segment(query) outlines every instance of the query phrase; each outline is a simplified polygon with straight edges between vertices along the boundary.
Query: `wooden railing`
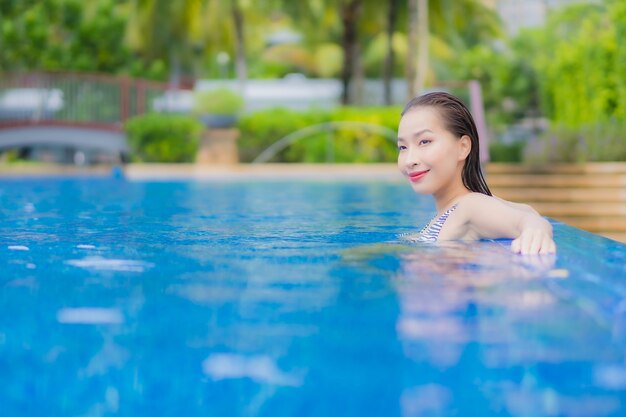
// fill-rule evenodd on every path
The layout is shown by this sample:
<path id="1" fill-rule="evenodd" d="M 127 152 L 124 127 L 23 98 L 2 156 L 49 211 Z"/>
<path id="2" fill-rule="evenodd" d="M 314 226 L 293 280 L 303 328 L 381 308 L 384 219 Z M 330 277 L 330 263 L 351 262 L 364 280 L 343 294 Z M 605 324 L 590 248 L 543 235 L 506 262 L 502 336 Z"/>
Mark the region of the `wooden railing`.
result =
<path id="1" fill-rule="evenodd" d="M 521 202 L 529 204 L 542 214 L 564 223 L 626 243 L 626 163 L 591 163 L 576 165 L 569 164 L 533 167 L 533 166 L 491 163 L 486 166 L 487 181 L 494 195 L 512 201 Z"/>

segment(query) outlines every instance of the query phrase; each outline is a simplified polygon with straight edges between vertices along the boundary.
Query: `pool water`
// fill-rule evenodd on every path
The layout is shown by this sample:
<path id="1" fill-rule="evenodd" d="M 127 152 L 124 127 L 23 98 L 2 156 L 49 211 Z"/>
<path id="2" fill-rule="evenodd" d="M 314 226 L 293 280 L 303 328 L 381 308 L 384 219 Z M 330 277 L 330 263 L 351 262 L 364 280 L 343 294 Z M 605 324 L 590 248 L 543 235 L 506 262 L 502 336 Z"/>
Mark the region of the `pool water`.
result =
<path id="1" fill-rule="evenodd" d="M 62 178 L 1 181 L 0 312 L 0 415 L 9 416 L 626 416 L 626 245 L 555 222 L 558 256 L 526 257 L 509 253 L 508 240 L 421 246 L 403 241 L 398 235 L 418 229 L 434 213 L 431 200 L 417 197 L 406 184 L 393 182 L 185 181 L 161 182 Z"/>

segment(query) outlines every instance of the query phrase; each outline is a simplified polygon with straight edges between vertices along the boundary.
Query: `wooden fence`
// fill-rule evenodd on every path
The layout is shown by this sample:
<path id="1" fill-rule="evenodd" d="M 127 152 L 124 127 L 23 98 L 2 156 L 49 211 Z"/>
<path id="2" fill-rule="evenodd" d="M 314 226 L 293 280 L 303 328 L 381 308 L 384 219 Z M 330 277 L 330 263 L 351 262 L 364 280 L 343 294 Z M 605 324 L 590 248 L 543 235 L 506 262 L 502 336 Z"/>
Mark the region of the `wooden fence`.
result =
<path id="1" fill-rule="evenodd" d="M 529 204 L 542 214 L 564 223 L 626 243 L 626 163 L 610 163 L 562 164 L 536 167 L 520 165 L 492 163 L 487 165 L 486 170 L 487 181 L 494 194 L 505 199 Z"/>

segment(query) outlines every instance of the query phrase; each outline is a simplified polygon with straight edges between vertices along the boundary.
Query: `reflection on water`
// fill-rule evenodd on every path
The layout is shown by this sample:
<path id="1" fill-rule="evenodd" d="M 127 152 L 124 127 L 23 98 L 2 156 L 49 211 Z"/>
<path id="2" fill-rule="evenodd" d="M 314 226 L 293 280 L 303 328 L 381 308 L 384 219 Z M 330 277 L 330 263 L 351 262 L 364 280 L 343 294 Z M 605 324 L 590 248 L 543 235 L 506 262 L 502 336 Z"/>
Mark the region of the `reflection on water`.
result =
<path id="1" fill-rule="evenodd" d="M 397 237 L 429 219 L 432 209 L 428 200 L 417 200 L 403 185 L 385 184 L 126 182 L 120 180 L 19 180 L 0 186 L 0 204 L 3 208 L 0 286 L 0 356 L 3 415 L 41 415 L 330 416 L 619 416 L 626 410 L 626 291 L 625 246 L 555 223 L 559 255 L 526 257 L 509 253 L 508 242 L 497 241 L 432 245 L 407 244 Z"/>
<path id="2" fill-rule="evenodd" d="M 401 265 L 393 279 L 401 307 L 397 323 L 397 330 L 406 356 L 414 362 L 416 380 L 402 395 L 404 415 L 448 415 L 453 410 L 468 414 L 473 409 L 487 409 L 507 415 L 571 415 L 584 416 L 617 415 L 622 411 L 623 394 L 616 395 L 623 387 L 623 345 L 613 345 L 612 329 L 599 325 L 593 304 L 599 300 L 571 300 L 552 281 L 568 279 L 571 272 L 565 267 L 556 268 L 556 255 L 530 257 L 511 254 L 507 245 L 496 242 L 447 243 L 436 246 L 422 246 L 401 254 Z M 608 373 L 616 384 L 606 392 L 588 389 L 591 383 L 600 386 L 598 375 L 604 375 L 603 368 L 605 361 L 616 363 Z M 452 377 L 464 390 L 450 390 L 450 385 L 433 385 L 434 381 L 447 380 Z M 576 301 L 588 304 L 587 312 L 571 304 Z M 605 317 L 600 324 L 605 325 L 610 318 Z"/>

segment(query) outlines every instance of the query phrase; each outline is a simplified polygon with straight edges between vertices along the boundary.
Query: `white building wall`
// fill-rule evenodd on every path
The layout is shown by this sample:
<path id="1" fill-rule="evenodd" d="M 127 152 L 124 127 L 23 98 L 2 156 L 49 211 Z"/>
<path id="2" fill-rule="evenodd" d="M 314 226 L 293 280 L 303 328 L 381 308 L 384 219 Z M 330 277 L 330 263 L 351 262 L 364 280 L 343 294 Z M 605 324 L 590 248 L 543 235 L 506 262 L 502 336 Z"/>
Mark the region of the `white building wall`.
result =
<path id="1" fill-rule="evenodd" d="M 496 0 L 495 6 L 498 13 L 503 22 L 505 28 L 509 35 L 514 35 L 518 33 L 520 29 L 530 27 L 537 27 L 544 24 L 549 12 L 572 4 L 589 3 L 598 3 L 599 0 Z M 485 4 L 490 4 L 494 3 L 485 0 Z"/>

